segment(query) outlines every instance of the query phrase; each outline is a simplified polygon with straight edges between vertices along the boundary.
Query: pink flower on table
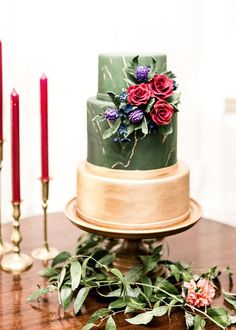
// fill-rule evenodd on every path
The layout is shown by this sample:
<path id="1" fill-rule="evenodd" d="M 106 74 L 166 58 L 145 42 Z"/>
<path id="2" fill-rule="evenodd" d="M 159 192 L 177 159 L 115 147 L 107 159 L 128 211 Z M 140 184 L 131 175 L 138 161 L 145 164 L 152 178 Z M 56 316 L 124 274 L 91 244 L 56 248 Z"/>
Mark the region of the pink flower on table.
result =
<path id="1" fill-rule="evenodd" d="M 193 281 L 195 280 L 190 280 L 190 282 L 184 282 L 184 283 L 183 287 L 188 289 L 187 296 L 184 291 L 183 289 L 182 295 L 186 301 L 189 304 L 199 308 L 200 307 L 204 307 L 210 305 L 215 295 L 215 289 L 212 283 L 206 279 L 201 279 L 197 282 Z"/>

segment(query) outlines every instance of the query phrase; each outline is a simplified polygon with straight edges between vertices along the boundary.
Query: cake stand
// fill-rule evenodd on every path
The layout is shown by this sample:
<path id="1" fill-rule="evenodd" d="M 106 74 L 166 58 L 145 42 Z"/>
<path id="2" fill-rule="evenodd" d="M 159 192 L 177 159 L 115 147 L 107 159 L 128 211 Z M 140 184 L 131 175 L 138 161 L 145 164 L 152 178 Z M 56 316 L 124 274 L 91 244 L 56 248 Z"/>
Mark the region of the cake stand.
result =
<path id="1" fill-rule="evenodd" d="M 177 234 L 190 228 L 200 220 L 202 216 L 202 211 L 200 205 L 194 200 L 190 198 L 190 213 L 187 219 L 175 225 L 161 228 L 154 228 L 146 230 L 123 229 L 119 229 L 106 226 L 106 227 L 97 226 L 79 217 L 76 211 L 76 198 L 74 198 L 68 202 L 65 208 L 65 215 L 75 226 L 87 232 L 103 236 L 121 239 L 117 245 L 112 248 L 112 251 L 116 252 L 116 258 L 113 263 L 114 266 L 118 268 L 124 273 L 137 266 L 141 263 L 139 256 L 141 255 L 148 254 L 148 246 L 144 243 L 144 239 L 156 238 L 158 243 L 168 236 Z"/>

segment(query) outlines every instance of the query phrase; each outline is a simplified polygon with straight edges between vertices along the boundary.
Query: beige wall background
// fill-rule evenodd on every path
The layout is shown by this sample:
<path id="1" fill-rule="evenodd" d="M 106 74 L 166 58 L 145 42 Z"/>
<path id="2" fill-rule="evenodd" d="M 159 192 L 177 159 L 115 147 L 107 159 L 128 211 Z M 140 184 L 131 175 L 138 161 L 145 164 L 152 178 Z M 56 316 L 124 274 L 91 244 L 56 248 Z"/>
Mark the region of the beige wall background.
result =
<path id="1" fill-rule="evenodd" d="M 14 86 L 20 95 L 21 125 L 21 150 L 22 216 L 27 217 L 41 212 L 40 201 L 40 183 L 37 179 L 40 175 L 39 89 L 39 78 L 44 71 L 48 77 L 49 87 L 50 172 L 53 179 L 50 186 L 49 212 L 62 211 L 66 202 L 76 194 L 76 167 L 78 162 L 86 157 L 86 98 L 96 94 L 97 82 L 97 57 L 100 52 L 165 52 L 168 56 L 168 66 L 177 74 L 182 96 L 182 103 L 179 115 L 179 159 L 184 160 L 191 168 L 191 194 L 202 204 L 205 216 L 234 225 L 236 224 L 236 110 L 233 103 L 236 98 L 236 48 L 235 44 L 236 28 L 236 3 L 232 0 L 178 0 L 114 1 L 102 0 L 98 1 L 26 0 L 0 0 L 0 35 L 3 45 L 4 100 L 4 133 L 5 137 L 4 150 L 2 199 L 3 221 L 11 220 L 10 124 L 10 94 Z"/>

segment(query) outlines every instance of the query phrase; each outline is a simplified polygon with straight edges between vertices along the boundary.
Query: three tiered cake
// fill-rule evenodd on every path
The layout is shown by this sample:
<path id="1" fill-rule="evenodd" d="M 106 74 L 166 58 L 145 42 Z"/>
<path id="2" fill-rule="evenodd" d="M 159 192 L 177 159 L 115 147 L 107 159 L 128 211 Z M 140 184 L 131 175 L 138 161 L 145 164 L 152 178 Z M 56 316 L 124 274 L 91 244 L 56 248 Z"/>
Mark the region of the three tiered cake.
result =
<path id="1" fill-rule="evenodd" d="M 77 217 L 87 223 L 98 227 L 125 230 L 159 230 L 180 224 L 189 219 L 193 202 L 189 195 L 189 169 L 185 164 L 177 161 L 177 116 L 179 100 L 179 95 L 174 74 L 166 69 L 166 56 L 162 54 L 147 54 L 138 56 L 115 54 L 101 54 L 99 58 L 98 97 L 88 98 L 87 111 L 88 153 L 87 160 L 79 164 L 77 174 L 77 196 L 74 208 Z"/>

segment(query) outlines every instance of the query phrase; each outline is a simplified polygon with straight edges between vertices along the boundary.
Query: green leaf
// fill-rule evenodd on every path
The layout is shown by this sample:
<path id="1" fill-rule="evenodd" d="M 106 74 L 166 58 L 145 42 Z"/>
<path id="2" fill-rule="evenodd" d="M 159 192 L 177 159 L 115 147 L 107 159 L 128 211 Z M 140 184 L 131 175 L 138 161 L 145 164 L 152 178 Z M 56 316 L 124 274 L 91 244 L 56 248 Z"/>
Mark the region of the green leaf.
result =
<path id="1" fill-rule="evenodd" d="M 103 135 L 103 139 L 105 139 L 109 138 L 113 135 L 113 131 L 112 128 L 108 128 L 108 129 L 104 131 Z"/>
<path id="2" fill-rule="evenodd" d="M 145 135 L 149 134 L 148 133 L 148 128 L 147 121 L 144 115 L 142 123 L 142 133 Z"/>
<path id="3" fill-rule="evenodd" d="M 212 318 L 215 322 L 215 324 L 221 325 L 221 326 L 225 327 L 229 326 L 231 322 L 229 317 L 228 312 L 226 309 L 222 308 L 208 308 L 207 313 L 208 316 Z"/>
<path id="4" fill-rule="evenodd" d="M 188 282 L 189 281 L 193 278 L 193 276 L 190 272 L 186 271 L 182 271 L 181 273 L 183 278 L 183 280 Z"/>
<path id="5" fill-rule="evenodd" d="M 142 266 L 138 266 L 131 269 L 131 270 L 127 272 L 125 276 L 125 280 L 128 282 L 137 282 L 141 277 L 143 273 L 143 268 Z"/>
<path id="6" fill-rule="evenodd" d="M 199 315 L 196 315 L 194 318 L 194 330 L 203 330 L 206 324 L 205 320 Z"/>
<path id="7" fill-rule="evenodd" d="M 171 71 L 166 71 L 162 73 L 164 75 L 172 79 L 175 78 L 175 74 Z"/>
<path id="8" fill-rule="evenodd" d="M 169 125 L 162 125 L 158 126 L 158 130 L 160 135 L 163 135 L 163 139 L 162 143 L 164 143 L 166 139 L 168 136 L 168 135 L 172 134 L 173 130 L 173 128 L 171 124 L 167 124 Z"/>
<path id="9" fill-rule="evenodd" d="M 143 313 L 139 314 L 136 316 L 132 318 L 128 319 L 125 320 L 127 321 L 131 324 L 138 325 L 142 324 L 146 325 L 147 324 L 153 319 L 153 315 L 152 311 L 150 311 Z"/>
<path id="10" fill-rule="evenodd" d="M 185 311 L 185 321 L 187 329 L 188 329 L 194 325 L 194 319 L 193 315 Z"/>
<path id="11" fill-rule="evenodd" d="M 61 287 L 60 292 L 60 298 L 63 308 L 65 309 L 70 305 L 73 292 L 72 291 L 71 287 L 65 286 L 67 285 L 65 285 Z"/>
<path id="12" fill-rule="evenodd" d="M 139 256 L 141 260 L 145 267 L 145 273 L 147 273 L 151 271 L 156 268 L 157 265 L 160 258 L 160 256 L 155 253 L 151 254 L 153 255 L 149 255 Z"/>
<path id="13" fill-rule="evenodd" d="M 100 263 L 96 263 L 95 267 L 98 268 L 102 267 L 101 266 L 100 264 L 104 265 L 106 266 L 111 265 L 115 258 L 115 254 L 114 253 L 112 254 L 108 254 L 103 257 L 97 261 Z"/>
<path id="14" fill-rule="evenodd" d="M 137 67 L 139 65 L 138 58 L 139 60 L 139 55 L 135 56 L 132 60 L 132 65 L 133 67 Z"/>
<path id="15" fill-rule="evenodd" d="M 58 270 L 54 269 L 56 268 L 52 268 L 48 267 L 50 268 L 45 268 L 41 270 L 38 272 L 40 276 L 45 277 L 50 277 L 58 275 Z"/>
<path id="16" fill-rule="evenodd" d="M 146 303 L 141 303 L 138 301 L 131 298 L 128 303 L 128 306 L 133 310 L 143 310 L 146 305 Z"/>
<path id="17" fill-rule="evenodd" d="M 116 133 L 119 128 L 119 127 L 121 123 L 121 119 L 119 118 L 117 118 L 115 122 L 112 127 L 111 127 L 106 130 L 105 131 L 103 134 L 103 139 L 106 139 L 110 137 Z"/>
<path id="18" fill-rule="evenodd" d="M 159 287 L 161 289 L 162 289 L 168 292 L 169 293 L 176 295 L 180 294 L 179 293 L 177 288 L 171 283 L 167 280 L 162 278 L 163 277 L 157 277 L 156 279 L 155 286 L 157 286 L 157 291 Z"/>
<path id="19" fill-rule="evenodd" d="M 150 98 L 145 109 L 145 112 L 148 113 L 150 112 L 156 100 L 154 99 L 156 98 Z"/>
<path id="20" fill-rule="evenodd" d="M 107 93 L 113 103 L 115 104 L 115 98 L 116 96 L 114 92 L 110 91 L 107 92 Z"/>
<path id="21" fill-rule="evenodd" d="M 152 64 L 154 71 L 156 67 L 156 60 L 153 56 L 152 59 Z"/>
<path id="22" fill-rule="evenodd" d="M 135 298 L 139 296 L 140 292 L 141 291 L 137 288 L 132 288 L 128 287 L 127 290 L 127 296 Z M 103 294 L 99 293 L 101 296 L 106 297 L 120 297 L 122 293 L 122 291 L 119 287 L 119 289 L 117 289 L 108 293 L 109 294 Z"/>
<path id="23" fill-rule="evenodd" d="M 105 329 L 108 330 L 116 330 L 116 324 L 113 318 L 111 317 L 113 316 L 109 316 L 108 320 L 107 321 Z"/>
<path id="24" fill-rule="evenodd" d="M 113 92 L 112 91 L 108 91 L 107 93 L 109 96 L 111 100 L 118 109 L 121 101 L 120 100 L 120 99 L 119 95 L 117 95 Z"/>
<path id="25" fill-rule="evenodd" d="M 122 273 L 121 273 L 119 269 L 115 268 L 113 268 L 109 271 L 118 278 L 121 282 L 122 283 L 126 282 L 125 281 L 125 280 Z"/>
<path id="26" fill-rule="evenodd" d="M 105 317 L 109 315 L 111 311 L 109 309 L 105 308 L 102 308 L 94 312 L 91 316 L 89 320 L 89 323 L 93 322 L 91 323 L 93 323 L 97 321 L 99 319 L 103 317 Z"/>
<path id="27" fill-rule="evenodd" d="M 60 253 L 52 260 L 52 265 L 51 263 L 52 267 L 53 267 L 63 262 L 64 262 L 71 257 L 71 254 L 65 251 L 64 251 Z"/>
<path id="28" fill-rule="evenodd" d="M 136 84 L 135 71 L 134 67 L 131 66 L 127 68 L 126 71 L 127 75 L 133 79 L 134 80 L 135 78 L 135 82 Z"/>
<path id="29" fill-rule="evenodd" d="M 145 275 L 142 279 L 142 283 L 149 285 L 151 285 L 149 286 L 143 286 L 143 291 L 145 295 L 149 300 L 152 295 L 153 288 L 151 286 L 152 286 L 152 282 L 150 278 L 151 277 L 149 277 Z"/>
<path id="30" fill-rule="evenodd" d="M 83 326 L 82 330 L 89 330 L 93 328 L 95 324 L 93 323 L 88 323 L 87 325 Z"/>
<path id="31" fill-rule="evenodd" d="M 82 270 L 81 265 L 77 260 L 71 263 L 70 270 L 71 279 L 72 283 L 71 286 L 73 291 L 78 287 L 80 283 Z"/>
<path id="32" fill-rule="evenodd" d="M 171 104 L 176 106 L 177 105 L 180 103 L 180 97 L 181 93 L 173 93 L 172 95 L 167 98 L 166 97 L 166 102 L 170 103 Z"/>
<path id="33" fill-rule="evenodd" d="M 86 257 L 88 258 L 84 259 L 81 269 L 81 276 L 83 280 L 84 284 L 86 282 L 87 278 L 87 265 L 90 259 L 90 257 Z"/>
<path id="34" fill-rule="evenodd" d="M 154 316 L 159 317 L 163 316 L 168 310 L 168 306 L 161 306 L 154 308 L 152 312 Z"/>
<path id="35" fill-rule="evenodd" d="M 236 294 L 229 293 L 227 292 L 223 292 L 224 301 L 225 299 L 229 304 L 233 306 L 234 310 L 236 310 Z"/>
<path id="36" fill-rule="evenodd" d="M 80 289 L 75 299 L 74 304 L 74 313 L 77 314 L 81 308 L 81 306 L 82 306 L 84 302 L 87 297 L 88 293 L 89 293 L 90 289 L 89 287 L 84 287 Z"/>
<path id="37" fill-rule="evenodd" d="M 58 289 L 57 288 L 57 287 L 53 285 L 49 285 L 49 286 L 45 288 L 41 288 L 32 293 L 31 295 L 27 297 L 27 300 L 28 302 L 36 300 L 40 297 L 44 295 L 48 294 Z"/>
<path id="38" fill-rule="evenodd" d="M 127 126 L 127 131 L 125 135 L 125 137 L 127 137 L 135 131 L 135 125 L 131 124 Z"/>
<path id="39" fill-rule="evenodd" d="M 108 308 L 112 310 L 113 309 L 119 309 L 124 307 L 127 306 L 128 302 L 127 300 L 122 297 L 123 298 L 120 298 L 110 303 L 110 304 Z"/>
<path id="40" fill-rule="evenodd" d="M 177 266 L 173 264 L 169 266 L 170 270 L 170 274 L 174 276 L 177 282 L 179 282 L 180 278 L 180 272 Z"/>
<path id="41" fill-rule="evenodd" d="M 59 274 L 59 279 L 58 288 L 60 288 L 61 287 L 65 277 L 66 273 L 66 267 L 64 266 L 61 271 L 60 276 Z"/>
<path id="42" fill-rule="evenodd" d="M 111 270 L 110 268 L 110 272 L 114 275 L 119 279 L 123 286 L 124 293 L 127 294 L 127 284 L 125 279 L 123 275 L 120 271 L 120 270 L 116 268 L 112 268 Z"/>

